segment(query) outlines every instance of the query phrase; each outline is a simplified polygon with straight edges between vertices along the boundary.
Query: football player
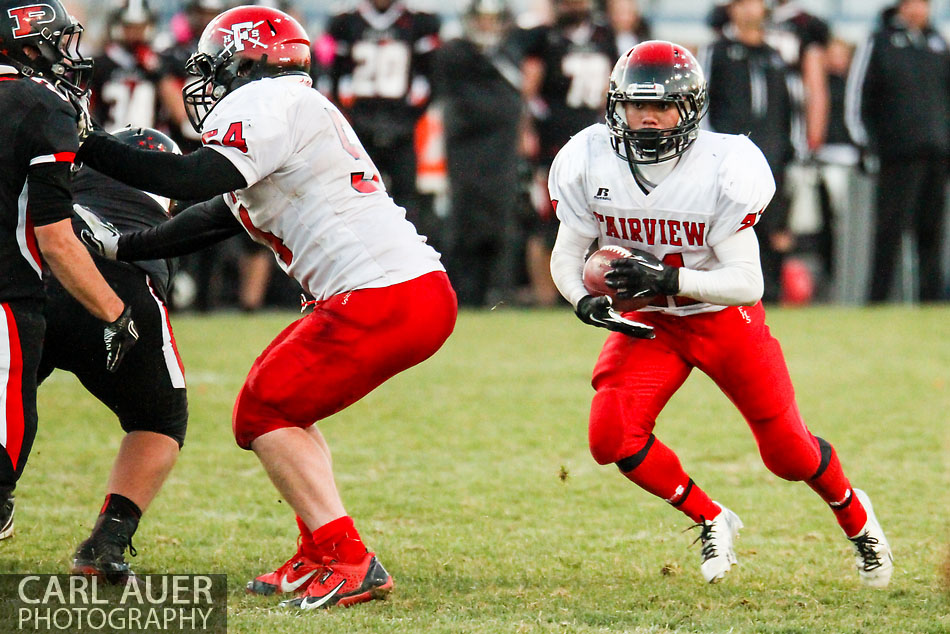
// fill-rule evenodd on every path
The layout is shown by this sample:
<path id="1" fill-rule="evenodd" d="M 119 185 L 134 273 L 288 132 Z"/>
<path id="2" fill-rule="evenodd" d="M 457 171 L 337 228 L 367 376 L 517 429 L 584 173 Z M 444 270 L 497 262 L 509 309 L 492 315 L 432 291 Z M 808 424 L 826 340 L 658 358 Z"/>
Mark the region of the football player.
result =
<path id="1" fill-rule="evenodd" d="M 431 94 L 433 52 L 439 45 L 440 19 L 435 15 L 410 10 L 402 0 L 361 0 L 354 10 L 335 16 L 328 21 L 324 38 L 335 53 L 330 72 L 333 99 L 345 114 L 389 185 L 390 194 L 397 203 L 405 207 L 409 220 L 417 224 L 420 219 L 420 201 L 416 186 L 417 161 L 414 140 L 416 124 L 428 105 Z"/>
<path id="2" fill-rule="evenodd" d="M 593 371 L 594 396 L 589 419 L 589 448 L 598 464 L 615 464 L 628 479 L 688 515 L 700 528 L 702 575 L 708 583 L 720 580 L 736 561 L 734 541 L 742 524 L 736 513 L 710 498 L 686 473 L 675 454 L 653 434 L 657 416 L 695 366 L 708 375 L 739 409 L 753 433 L 765 465 L 782 479 L 806 482 L 827 503 L 854 548 L 860 580 L 871 586 L 886 587 L 893 569 L 891 550 L 866 494 L 850 486 L 832 444 L 811 434 L 798 411 L 789 374 L 778 341 L 769 333 L 762 305 L 763 280 L 754 228 L 776 190 L 766 159 L 747 137 L 698 130 L 708 105 L 705 75 L 693 56 L 684 47 L 665 41 L 647 41 L 632 48 L 618 60 L 611 75 L 606 121 L 581 131 L 560 151 L 552 167 L 549 185 L 560 226 L 551 262 L 553 278 L 583 322 L 617 331 L 609 335 Z M 654 306 L 622 316 L 616 314 L 607 296 L 591 297 L 581 280 L 585 255 L 592 242 L 637 250 L 633 257 L 615 260 L 605 278 L 620 299 L 659 295 Z"/>
<path id="3" fill-rule="evenodd" d="M 77 51 L 83 27 L 71 17 L 59 0 L 30 5 L 19 1 L 0 1 L 0 154 L 3 177 L 0 186 L 0 318 L 0 398 L 4 404 L 0 417 L 0 539 L 13 535 L 14 487 L 25 466 L 35 436 L 37 423 L 36 400 L 37 371 L 44 338 L 43 302 L 45 297 L 42 278 L 44 265 L 98 322 L 99 346 L 105 345 L 105 365 L 114 371 L 127 350 L 136 342 L 131 308 L 125 305 L 98 272 L 90 256 L 71 230 L 70 169 L 79 144 L 77 124 L 92 64 Z"/>
<path id="4" fill-rule="evenodd" d="M 123 259 L 146 259 L 182 254 L 243 231 L 272 250 L 280 267 L 314 297 L 311 313 L 285 328 L 254 362 L 233 410 L 233 428 L 239 447 L 254 450 L 278 490 L 296 512 L 300 536 L 297 552 L 282 566 L 249 582 L 247 591 L 260 594 L 290 594 L 287 604 L 304 610 L 357 603 L 383 597 L 393 588 L 392 578 L 364 544 L 335 487 L 328 445 L 314 423 L 352 404 L 387 379 L 433 355 L 452 332 L 457 314 L 456 299 L 436 251 L 429 247 L 386 192 L 377 169 L 340 111 L 310 85 L 310 43 L 303 28 L 291 17 L 273 8 L 246 6 L 222 12 L 206 27 L 188 67 L 200 78 L 185 87 L 183 96 L 196 129 L 202 130 L 203 147 L 186 156 L 137 150 L 101 133 L 93 133 L 83 146 L 79 157 L 98 170 L 140 188 L 169 197 L 211 200 L 195 205 L 158 227 L 118 237 L 100 228 L 98 242 L 104 253 Z"/>
<path id="5" fill-rule="evenodd" d="M 125 433 L 107 485 L 107 493 L 91 535 L 75 551 L 71 573 L 95 575 L 111 583 L 127 583 L 134 575 L 124 557 L 127 546 L 133 555 L 132 539 L 141 517 L 171 471 L 184 440 L 188 415 L 184 373 L 166 308 L 171 265 L 167 260 L 142 261 L 134 265 L 112 261 L 96 256 L 94 260 L 101 274 L 128 302 L 135 312 L 139 342 L 115 373 L 106 372 L 102 359 L 100 324 L 53 278 L 47 279 L 46 334 L 38 375 L 40 383 L 57 368 L 74 373 L 85 387 L 116 414 Z M 91 214 L 127 231 L 152 227 L 167 220 L 170 201 L 129 187 L 83 166 L 73 180 L 74 208 L 84 216 Z M 127 128 L 115 134 L 116 138 L 129 145 L 160 151 L 180 153 L 172 139 L 153 129 Z M 76 233 L 86 225 L 75 215 L 72 224 Z"/>
<path id="6" fill-rule="evenodd" d="M 136 127 L 155 127 L 159 112 L 158 84 L 163 74 L 161 57 L 151 46 L 155 18 L 144 0 L 128 0 L 126 5 L 114 11 L 109 17 L 108 41 L 101 56 L 96 59 L 96 72 L 90 85 L 93 117 L 108 131 L 128 125 Z"/>
<path id="7" fill-rule="evenodd" d="M 526 129 L 529 140 L 526 144 L 536 163 L 535 188 L 543 192 L 549 168 L 555 156 L 572 135 L 601 119 L 604 106 L 605 90 L 612 65 L 618 55 L 613 30 L 594 19 L 591 0 L 554 0 L 555 24 L 531 29 L 525 34 L 522 93 L 531 115 Z M 557 291 L 552 283 L 547 266 L 558 224 L 548 203 L 548 195 L 536 195 L 538 213 L 531 218 L 526 246 L 527 267 L 536 304 L 551 305 L 558 301 Z"/>

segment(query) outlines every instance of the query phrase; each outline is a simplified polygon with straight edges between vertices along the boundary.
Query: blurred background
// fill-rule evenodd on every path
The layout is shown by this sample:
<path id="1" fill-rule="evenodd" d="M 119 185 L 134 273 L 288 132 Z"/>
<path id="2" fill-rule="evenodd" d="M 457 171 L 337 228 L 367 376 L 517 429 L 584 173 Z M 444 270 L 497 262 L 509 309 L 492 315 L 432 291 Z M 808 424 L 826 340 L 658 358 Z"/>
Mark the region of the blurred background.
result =
<path id="1" fill-rule="evenodd" d="M 546 191 L 546 170 L 560 146 L 580 129 L 603 120 L 608 73 L 619 54 L 643 39 L 669 39 L 693 49 L 709 77 L 710 111 L 705 127 L 722 132 L 748 134 L 768 157 L 781 189 L 757 228 L 766 276 L 766 302 L 792 306 L 816 303 L 936 302 L 949 298 L 950 244 L 946 214 L 946 176 L 950 146 L 950 56 L 943 33 L 950 35 L 950 0 L 351 0 L 275 0 L 247 3 L 275 6 L 296 16 L 312 35 L 314 87 L 332 99 L 352 122 L 397 203 L 442 255 L 464 307 L 551 306 L 563 303 L 550 280 L 547 263 L 557 226 Z M 127 125 L 156 127 L 171 134 L 187 152 L 199 142 L 186 119 L 179 92 L 188 79 L 184 67 L 204 26 L 216 13 L 240 3 L 221 0 L 66 0 L 86 29 L 82 49 L 97 62 L 92 98 L 95 118 L 110 131 Z M 301 290 L 279 272 L 269 251 L 243 237 L 183 260 L 174 284 L 173 305 L 178 310 L 255 310 L 296 304 Z"/>

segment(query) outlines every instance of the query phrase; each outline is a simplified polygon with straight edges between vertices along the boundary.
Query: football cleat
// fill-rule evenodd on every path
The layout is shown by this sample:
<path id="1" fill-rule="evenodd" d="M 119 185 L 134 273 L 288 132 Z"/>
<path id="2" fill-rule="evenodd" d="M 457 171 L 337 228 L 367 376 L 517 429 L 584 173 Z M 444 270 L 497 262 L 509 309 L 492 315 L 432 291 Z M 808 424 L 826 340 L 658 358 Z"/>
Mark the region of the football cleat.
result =
<path id="1" fill-rule="evenodd" d="M 701 551 L 701 571 L 705 580 L 709 583 L 715 583 L 722 579 L 734 564 L 738 563 L 734 548 L 734 542 L 743 524 L 736 514 L 724 506 L 716 502 L 722 511 L 712 520 L 705 520 L 693 526 L 701 529 L 700 535 L 693 543 L 700 541 L 702 546 Z"/>
<path id="2" fill-rule="evenodd" d="M 124 554 L 127 546 L 132 557 L 136 556 L 137 552 L 132 544 L 131 537 L 122 527 L 116 526 L 109 530 L 96 531 L 77 548 L 72 563 L 70 573 L 98 577 L 110 584 L 121 585 L 133 583 L 137 577 L 125 560 Z M 108 518 L 114 522 L 122 522 L 117 518 Z"/>
<path id="3" fill-rule="evenodd" d="M 298 593 L 305 590 L 315 574 L 324 567 L 312 561 L 303 554 L 300 548 L 300 538 L 298 538 L 298 550 L 293 556 L 276 570 L 259 576 L 247 583 L 246 589 L 248 593 L 266 596 L 289 593 Z"/>
<path id="4" fill-rule="evenodd" d="M 347 606 L 368 601 L 385 599 L 394 586 L 394 581 L 372 552 L 367 552 L 362 561 L 356 564 L 346 564 L 325 558 L 323 565 L 303 594 L 297 598 L 281 602 L 281 607 L 293 607 L 303 610 L 326 608 L 336 605 Z"/>
<path id="5" fill-rule="evenodd" d="M 0 540 L 6 539 L 12 537 L 14 533 L 14 523 L 15 497 L 11 495 L 0 497 Z"/>
<path id="6" fill-rule="evenodd" d="M 867 519 L 865 526 L 856 536 L 849 538 L 854 547 L 856 566 L 862 582 L 866 585 L 872 587 L 882 588 L 887 586 L 893 572 L 893 557 L 889 544 L 875 515 L 868 495 L 860 489 L 853 489 L 854 493 L 866 511 Z"/>

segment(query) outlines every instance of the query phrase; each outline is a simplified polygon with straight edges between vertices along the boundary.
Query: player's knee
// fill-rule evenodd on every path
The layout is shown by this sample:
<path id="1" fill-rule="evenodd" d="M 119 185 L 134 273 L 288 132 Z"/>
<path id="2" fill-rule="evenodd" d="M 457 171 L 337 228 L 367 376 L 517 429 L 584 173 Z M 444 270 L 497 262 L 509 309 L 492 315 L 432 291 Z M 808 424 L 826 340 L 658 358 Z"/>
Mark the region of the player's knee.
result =
<path id="1" fill-rule="evenodd" d="M 285 416 L 280 415 L 265 402 L 255 397 L 254 393 L 245 385 L 236 401 L 232 415 L 232 429 L 236 442 L 241 449 L 249 450 L 254 440 L 268 432 L 287 427 L 300 427 L 301 425 L 288 421 Z"/>
<path id="2" fill-rule="evenodd" d="M 629 419 L 631 415 L 623 406 L 623 393 L 618 389 L 609 388 L 598 390 L 592 402 L 589 423 L 589 448 L 595 461 L 603 465 L 617 462 L 642 449 L 647 443 L 651 436 L 650 432 Z"/>
<path id="3" fill-rule="evenodd" d="M 187 429 L 187 415 L 157 421 L 153 420 L 149 421 L 137 421 L 131 422 L 121 421 L 122 428 L 127 433 L 135 431 L 144 431 L 164 435 L 174 440 L 178 445 L 180 450 L 183 446 Z"/>
<path id="4" fill-rule="evenodd" d="M 820 460 L 816 447 L 814 437 L 809 434 L 807 437 L 797 436 L 787 436 L 784 441 L 768 444 L 760 444 L 760 454 L 765 465 L 772 473 L 781 478 L 790 481 L 802 481 L 810 479 L 815 473 Z"/>

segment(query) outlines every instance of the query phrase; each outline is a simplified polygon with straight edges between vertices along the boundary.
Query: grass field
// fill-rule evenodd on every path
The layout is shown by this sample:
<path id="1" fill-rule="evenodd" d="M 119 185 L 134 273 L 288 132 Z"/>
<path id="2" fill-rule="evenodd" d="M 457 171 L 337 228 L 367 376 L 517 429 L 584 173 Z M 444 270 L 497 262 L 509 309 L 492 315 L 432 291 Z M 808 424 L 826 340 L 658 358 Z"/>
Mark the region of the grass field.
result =
<path id="1" fill-rule="evenodd" d="M 774 478 L 760 463 L 751 435 L 733 407 L 703 375 L 695 373 L 663 412 L 656 434 L 677 450 L 688 471 L 713 496 L 739 513 L 746 525 L 737 546 L 740 564 L 721 585 L 705 586 L 698 570 L 699 550 L 685 517 L 630 484 L 611 467 L 598 467 L 587 452 L 586 435 L 590 372 L 604 333 L 582 325 L 564 310 L 463 312 L 454 335 L 435 358 L 395 379 L 321 426 L 333 449 L 338 482 L 352 516 L 397 582 L 390 601 L 303 615 L 277 609 L 275 600 L 244 595 L 246 580 L 281 563 L 294 551 L 296 531 L 291 512 L 271 487 L 254 456 L 235 447 L 229 430 L 232 401 L 253 358 L 294 314 L 182 316 L 174 323 L 189 382 L 191 417 L 188 441 L 172 477 L 145 517 L 135 539 L 137 572 L 227 573 L 230 633 L 358 632 L 441 633 L 589 632 L 933 633 L 950 631 L 950 600 L 941 573 L 950 533 L 947 522 L 950 389 L 950 308 L 771 310 L 768 322 L 784 346 L 804 416 L 813 431 L 834 443 L 853 483 L 869 492 L 895 552 L 897 570 L 888 590 L 874 591 L 860 587 L 849 547 L 827 509 L 806 486 Z M 64 572 L 73 549 L 93 524 L 120 431 L 112 415 L 61 372 L 40 389 L 40 430 L 30 464 L 17 492 L 17 537 L 0 544 L 0 572 Z"/>

